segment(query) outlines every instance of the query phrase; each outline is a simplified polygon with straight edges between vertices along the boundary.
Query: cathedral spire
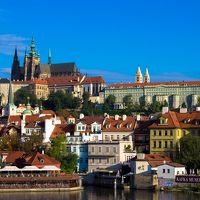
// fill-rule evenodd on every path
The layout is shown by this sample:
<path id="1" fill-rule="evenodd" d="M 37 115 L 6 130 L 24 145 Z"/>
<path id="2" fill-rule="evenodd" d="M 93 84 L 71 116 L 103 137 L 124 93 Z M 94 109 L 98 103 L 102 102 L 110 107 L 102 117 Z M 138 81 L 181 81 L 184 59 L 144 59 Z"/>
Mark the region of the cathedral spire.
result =
<path id="1" fill-rule="evenodd" d="M 144 77 L 144 82 L 149 83 L 150 81 L 150 77 L 147 66 L 146 69 Z"/>
<path id="2" fill-rule="evenodd" d="M 30 52 L 32 55 L 35 55 L 35 48 L 34 35 L 32 35 L 32 39 L 31 43 Z"/>
<path id="3" fill-rule="evenodd" d="M 11 74 L 11 80 L 20 80 L 21 75 L 20 72 L 20 64 L 17 51 L 17 48 L 15 48 L 14 54 L 12 67 Z"/>
<path id="4" fill-rule="evenodd" d="M 143 81 L 143 77 L 141 72 L 140 65 L 138 65 L 138 67 L 135 78 L 135 82 L 138 83 L 142 83 Z"/>
<path id="5" fill-rule="evenodd" d="M 48 64 L 51 64 L 51 51 L 49 47 L 48 56 Z"/>

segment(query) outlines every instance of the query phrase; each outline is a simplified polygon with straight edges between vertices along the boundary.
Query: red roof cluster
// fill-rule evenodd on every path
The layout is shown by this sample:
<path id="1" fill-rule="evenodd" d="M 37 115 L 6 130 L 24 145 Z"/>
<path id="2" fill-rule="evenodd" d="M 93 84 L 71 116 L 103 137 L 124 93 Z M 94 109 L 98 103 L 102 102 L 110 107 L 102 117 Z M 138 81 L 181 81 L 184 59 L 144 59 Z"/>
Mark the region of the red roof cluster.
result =
<path id="1" fill-rule="evenodd" d="M 123 121 L 123 117 L 118 116 L 118 118 L 113 117 L 115 116 L 111 116 L 108 118 L 106 118 L 105 123 L 103 127 L 103 131 L 106 132 L 129 132 L 134 130 L 136 121 L 136 117 L 130 116 L 124 116 L 124 120 Z"/>
<path id="2" fill-rule="evenodd" d="M 14 152 L 9 152 L 5 160 L 5 163 L 9 165 L 14 165 L 18 164 L 16 163 L 18 159 L 23 159 L 24 163 L 22 163 L 26 166 L 35 166 L 39 168 L 41 168 L 45 166 L 55 166 L 59 168 L 60 168 L 60 162 L 52 158 L 45 154 L 42 154 L 38 152 L 37 152 L 32 155 L 24 153 L 26 152 L 18 151 L 12 151 Z"/>
<path id="3" fill-rule="evenodd" d="M 173 111 L 168 111 L 170 112 L 161 115 L 160 118 L 166 119 L 166 123 L 165 121 L 162 125 L 160 122 L 160 119 L 155 122 L 151 125 L 150 124 L 149 128 L 156 128 L 160 129 L 167 128 L 184 128 L 182 129 L 191 128 L 200 128 L 200 113 L 199 111 L 195 111 L 188 113 L 181 113 Z"/>

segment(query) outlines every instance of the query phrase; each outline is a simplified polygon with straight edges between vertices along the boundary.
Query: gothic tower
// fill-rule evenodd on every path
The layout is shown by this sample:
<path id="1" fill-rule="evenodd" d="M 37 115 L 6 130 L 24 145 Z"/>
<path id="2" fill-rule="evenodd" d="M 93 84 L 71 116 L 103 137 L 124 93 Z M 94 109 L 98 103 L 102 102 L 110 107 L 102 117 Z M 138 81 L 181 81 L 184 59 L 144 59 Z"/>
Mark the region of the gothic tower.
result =
<path id="1" fill-rule="evenodd" d="M 12 85 L 11 80 L 9 86 L 9 87 L 8 102 L 4 110 L 4 114 L 5 116 L 16 115 L 16 110 L 17 108 L 14 104 L 14 100 L 13 96 Z"/>
<path id="2" fill-rule="evenodd" d="M 48 64 L 51 65 L 51 50 L 49 48 L 48 55 Z"/>
<path id="3" fill-rule="evenodd" d="M 148 68 L 147 67 L 145 73 L 144 77 L 144 81 L 145 83 L 149 83 L 150 81 L 150 76 L 148 72 Z"/>
<path id="4" fill-rule="evenodd" d="M 11 75 L 11 80 L 20 80 L 21 79 L 20 64 L 18 57 L 17 50 L 17 48 L 15 48 L 15 51 L 13 61 Z"/>
<path id="5" fill-rule="evenodd" d="M 32 40 L 29 52 L 25 54 L 24 65 L 24 78 L 25 82 L 27 80 L 33 80 L 35 78 L 35 74 L 36 68 L 40 63 L 40 57 L 39 53 L 36 52 L 35 49 L 34 37 L 32 37 Z"/>
<path id="6" fill-rule="evenodd" d="M 135 78 L 135 82 L 138 83 L 142 83 L 143 82 L 143 78 L 140 68 L 139 64 L 138 66 L 138 68 Z"/>

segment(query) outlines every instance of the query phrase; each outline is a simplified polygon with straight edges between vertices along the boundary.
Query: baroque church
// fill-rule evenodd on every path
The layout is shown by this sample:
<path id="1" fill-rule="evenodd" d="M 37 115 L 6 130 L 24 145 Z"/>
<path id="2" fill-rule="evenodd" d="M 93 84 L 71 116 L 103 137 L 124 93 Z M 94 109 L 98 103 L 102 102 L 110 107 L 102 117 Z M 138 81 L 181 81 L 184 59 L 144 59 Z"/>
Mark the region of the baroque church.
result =
<path id="1" fill-rule="evenodd" d="M 51 52 L 49 49 L 48 56 L 48 63 L 44 64 L 40 64 L 40 55 L 35 49 L 35 44 L 33 36 L 32 39 L 31 44 L 29 52 L 26 49 L 25 53 L 23 66 L 20 66 L 20 64 L 18 56 L 17 49 L 15 49 L 14 57 L 12 67 L 11 76 L 11 80 L 14 81 L 20 80 L 21 81 L 26 81 L 36 79 L 45 79 L 50 77 L 59 76 L 73 76 L 80 75 L 80 73 L 75 63 L 74 62 L 66 63 L 53 64 L 51 61 Z"/>

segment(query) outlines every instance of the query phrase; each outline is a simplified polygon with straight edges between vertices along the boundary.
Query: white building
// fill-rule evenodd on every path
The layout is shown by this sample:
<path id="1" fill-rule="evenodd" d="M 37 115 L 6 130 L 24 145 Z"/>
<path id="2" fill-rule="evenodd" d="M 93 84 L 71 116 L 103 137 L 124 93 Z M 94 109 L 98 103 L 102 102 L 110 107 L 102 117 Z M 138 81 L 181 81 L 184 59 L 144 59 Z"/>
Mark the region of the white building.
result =
<path id="1" fill-rule="evenodd" d="M 186 174 L 186 170 L 184 165 L 178 163 L 174 163 L 173 162 L 169 163 L 163 163 L 163 164 L 158 166 L 157 169 L 158 178 L 171 179 L 175 179 L 175 176 L 178 175 L 182 175 Z"/>

